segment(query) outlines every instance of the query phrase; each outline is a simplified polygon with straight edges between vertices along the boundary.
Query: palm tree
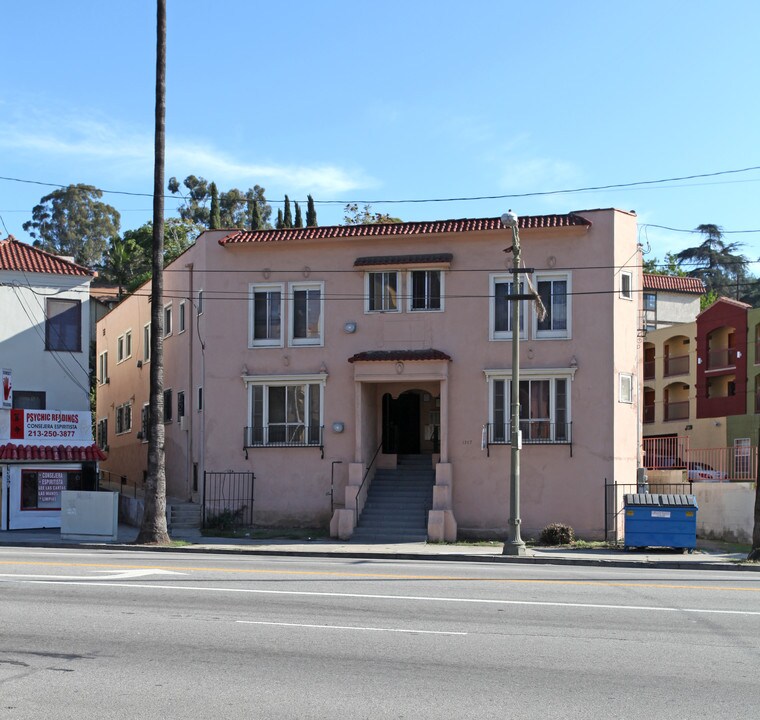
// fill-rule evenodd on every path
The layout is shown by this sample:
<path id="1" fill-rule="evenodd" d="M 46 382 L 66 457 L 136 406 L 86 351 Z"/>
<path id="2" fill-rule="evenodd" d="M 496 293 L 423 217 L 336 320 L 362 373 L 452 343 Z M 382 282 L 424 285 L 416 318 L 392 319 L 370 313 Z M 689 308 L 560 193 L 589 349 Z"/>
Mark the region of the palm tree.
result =
<path id="1" fill-rule="evenodd" d="M 133 238 L 116 236 L 111 239 L 101 267 L 101 279 L 108 283 L 118 285 L 118 298 L 121 299 L 125 288 L 129 286 L 134 277 L 142 272 L 144 268 L 142 264 L 143 253 L 137 242 Z"/>
<path id="2" fill-rule="evenodd" d="M 145 490 L 145 504 L 142 522 L 136 543 L 164 545 L 170 542 L 166 520 L 166 487 L 163 414 L 164 410 L 163 393 L 163 278 L 164 212 L 163 194 L 165 167 L 166 50 L 166 0 L 157 0 L 157 48 L 156 71 L 155 146 L 154 176 L 151 317 L 152 327 L 151 340 L 150 387 L 148 435 L 148 468 Z"/>

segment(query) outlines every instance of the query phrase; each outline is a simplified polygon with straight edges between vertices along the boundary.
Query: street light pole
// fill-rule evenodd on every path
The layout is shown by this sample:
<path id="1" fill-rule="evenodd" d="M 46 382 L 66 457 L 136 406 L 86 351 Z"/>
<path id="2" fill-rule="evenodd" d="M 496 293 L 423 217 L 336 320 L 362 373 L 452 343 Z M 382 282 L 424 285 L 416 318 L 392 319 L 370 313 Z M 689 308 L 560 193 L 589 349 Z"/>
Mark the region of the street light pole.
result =
<path id="1" fill-rule="evenodd" d="M 502 216 L 502 223 L 512 229 L 513 243 L 512 249 L 513 259 L 513 276 L 512 291 L 510 295 L 512 316 L 512 359 L 511 402 L 511 461 L 510 484 L 510 514 L 508 522 L 508 536 L 503 548 L 503 555 L 522 556 L 526 555 L 526 547 L 520 533 L 520 455 L 521 443 L 519 389 L 520 365 L 519 345 L 520 331 L 520 300 L 524 298 L 521 292 L 520 272 L 521 251 L 517 217 L 511 210 Z"/>

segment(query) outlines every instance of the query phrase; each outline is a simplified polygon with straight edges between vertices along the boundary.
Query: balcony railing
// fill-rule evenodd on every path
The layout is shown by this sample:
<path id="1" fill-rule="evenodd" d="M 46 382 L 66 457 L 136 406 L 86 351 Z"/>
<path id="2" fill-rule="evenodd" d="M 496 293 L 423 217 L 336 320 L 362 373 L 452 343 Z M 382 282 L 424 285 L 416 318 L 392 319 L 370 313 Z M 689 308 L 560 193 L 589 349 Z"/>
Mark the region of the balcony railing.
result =
<path id="1" fill-rule="evenodd" d="M 643 364 L 643 376 L 645 380 L 650 380 L 655 378 L 655 360 L 646 360 Z"/>
<path id="2" fill-rule="evenodd" d="M 680 356 L 671 356 L 665 358 L 664 369 L 664 376 L 671 376 L 688 374 L 690 369 L 689 355 L 682 355 Z"/>
<path id="3" fill-rule="evenodd" d="M 324 455 L 323 441 L 324 426 L 316 425 L 307 425 L 295 423 L 290 424 L 286 423 L 277 424 L 273 423 L 263 427 L 244 427 L 244 449 L 266 447 L 318 447 Z"/>
<path id="4" fill-rule="evenodd" d="M 737 353 L 736 348 L 724 348 L 722 349 L 709 350 L 707 360 L 707 370 L 712 370 L 726 368 L 735 366 Z"/>
<path id="5" fill-rule="evenodd" d="M 684 401 L 680 401 L 665 403 L 664 406 L 664 421 L 684 420 L 689 418 L 689 400 Z"/>
<path id="6" fill-rule="evenodd" d="M 541 445 L 555 444 L 572 446 L 572 423 L 556 423 L 540 420 L 521 420 L 522 444 Z M 487 423 L 486 428 L 486 450 L 491 445 L 511 445 L 511 422 L 505 423 Z"/>

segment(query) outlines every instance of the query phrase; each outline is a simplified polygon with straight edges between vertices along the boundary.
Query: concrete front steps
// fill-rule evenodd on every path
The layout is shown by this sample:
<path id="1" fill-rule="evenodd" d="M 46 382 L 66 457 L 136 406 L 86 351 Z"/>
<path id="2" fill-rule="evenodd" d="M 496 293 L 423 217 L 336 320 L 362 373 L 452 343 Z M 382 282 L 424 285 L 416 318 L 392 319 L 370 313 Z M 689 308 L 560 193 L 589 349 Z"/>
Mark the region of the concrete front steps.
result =
<path id="1" fill-rule="evenodd" d="M 378 469 L 370 487 L 365 505 L 351 539 L 352 543 L 390 543 L 423 542 L 427 541 L 427 526 L 428 512 L 431 508 L 435 476 L 430 455 L 407 455 L 398 457 L 396 469 Z"/>
<path id="2" fill-rule="evenodd" d="M 201 505 L 193 503 L 172 503 L 170 505 L 169 521 L 170 529 L 197 529 L 201 528 L 202 517 L 201 516 Z"/>

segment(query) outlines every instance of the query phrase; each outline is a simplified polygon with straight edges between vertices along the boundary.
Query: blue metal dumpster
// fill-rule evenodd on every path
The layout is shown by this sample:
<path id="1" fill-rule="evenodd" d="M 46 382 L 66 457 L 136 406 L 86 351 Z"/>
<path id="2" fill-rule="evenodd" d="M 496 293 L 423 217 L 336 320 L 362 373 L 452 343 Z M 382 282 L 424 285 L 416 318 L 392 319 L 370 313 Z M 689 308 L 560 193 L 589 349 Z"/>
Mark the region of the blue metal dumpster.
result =
<path id="1" fill-rule="evenodd" d="M 624 495 L 625 537 L 625 548 L 654 546 L 678 548 L 693 550 L 696 546 L 696 523 L 698 507 L 695 496 L 690 494 L 657 494 L 641 493 Z"/>

